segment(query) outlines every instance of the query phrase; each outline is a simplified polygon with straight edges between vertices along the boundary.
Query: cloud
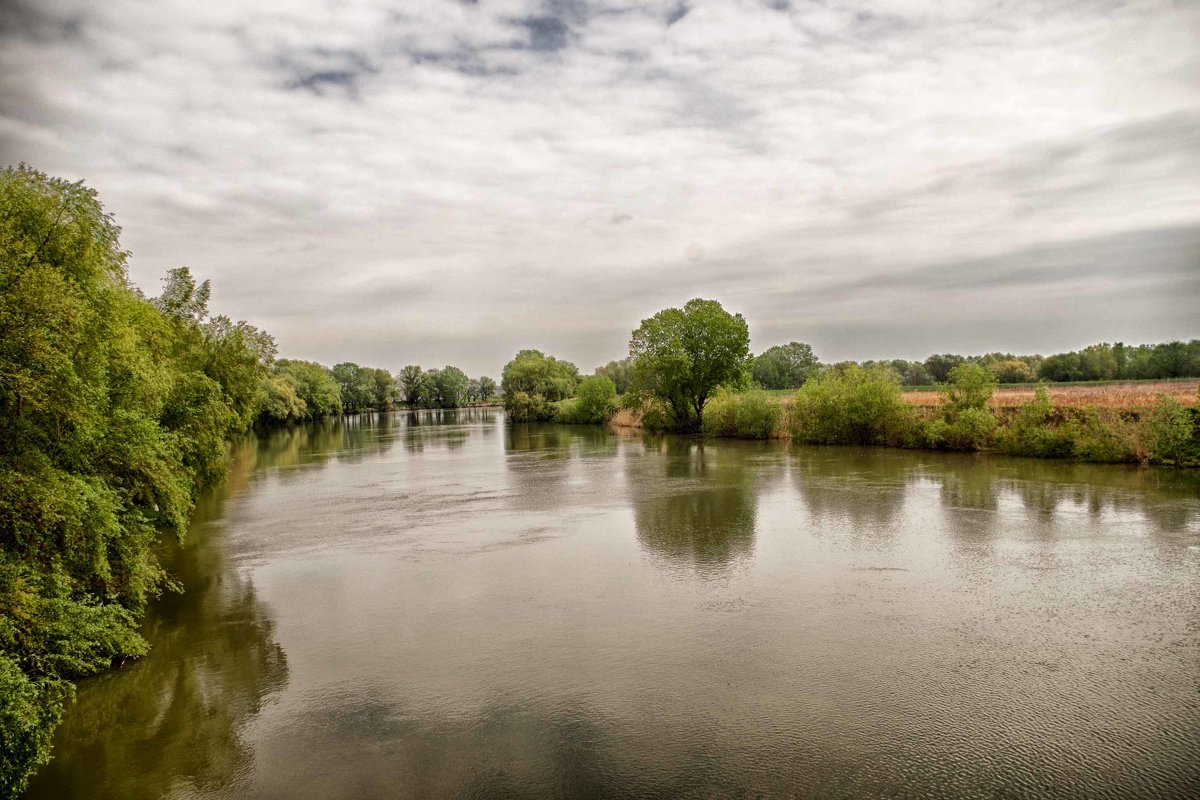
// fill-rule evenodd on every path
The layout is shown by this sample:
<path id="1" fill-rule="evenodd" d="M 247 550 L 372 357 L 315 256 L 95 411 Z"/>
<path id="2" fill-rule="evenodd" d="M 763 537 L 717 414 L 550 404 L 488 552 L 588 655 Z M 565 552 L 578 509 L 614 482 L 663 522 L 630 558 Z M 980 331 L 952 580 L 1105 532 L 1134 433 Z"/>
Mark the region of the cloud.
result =
<path id="1" fill-rule="evenodd" d="M 591 366 L 621 354 L 632 326 L 662 306 L 709 294 L 748 316 L 756 348 L 805 337 L 830 359 L 1021 346 L 1046 351 L 1104 338 L 1145 339 L 1195 335 L 1197 255 L 1188 238 L 1200 220 L 1200 7 L 1160 0 L 1074 4 L 973 0 L 937 6 L 913 0 L 823 2 L 567 0 L 395 1 L 212 3 L 51 0 L 0 5 L 0 158 L 90 182 L 123 225 L 134 279 L 152 292 L 166 269 L 184 263 L 214 282 L 214 306 L 272 329 L 286 355 L 396 367 L 408 362 L 459 363 L 472 372 L 496 372 L 519 346 L 535 345 Z"/>

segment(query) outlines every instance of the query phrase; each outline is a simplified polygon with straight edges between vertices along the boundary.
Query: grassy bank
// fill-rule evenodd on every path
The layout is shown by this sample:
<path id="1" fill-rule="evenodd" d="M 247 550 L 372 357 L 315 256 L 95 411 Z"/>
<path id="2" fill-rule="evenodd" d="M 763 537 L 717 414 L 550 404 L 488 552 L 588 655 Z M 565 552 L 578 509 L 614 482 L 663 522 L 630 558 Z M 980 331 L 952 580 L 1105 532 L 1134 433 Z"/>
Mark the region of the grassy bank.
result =
<path id="1" fill-rule="evenodd" d="M 1030 387 L 1014 399 L 1009 387 L 999 390 L 982 370 L 963 369 L 953 382 L 915 399 L 884 371 L 853 367 L 825 374 L 788 395 L 760 390 L 718 393 L 705 408 L 702 434 L 713 437 L 764 439 L 775 438 L 818 444 L 865 444 L 917 449 L 1000 452 L 1015 455 L 1093 462 L 1163 464 L 1185 467 L 1200 467 L 1200 405 L 1195 380 L 1165 383 L 1175 391 L 1151 391 L 1164 383 L 1108 384 L 1108 394 L 1094 395 L 1098 387 Z M 618 410 L 609 423 L 615 426 L 656 429 L 659 417 L 653 408 Z M 1112 393 L 1111 389 L 1133 386 L 1129 392 Z"/>

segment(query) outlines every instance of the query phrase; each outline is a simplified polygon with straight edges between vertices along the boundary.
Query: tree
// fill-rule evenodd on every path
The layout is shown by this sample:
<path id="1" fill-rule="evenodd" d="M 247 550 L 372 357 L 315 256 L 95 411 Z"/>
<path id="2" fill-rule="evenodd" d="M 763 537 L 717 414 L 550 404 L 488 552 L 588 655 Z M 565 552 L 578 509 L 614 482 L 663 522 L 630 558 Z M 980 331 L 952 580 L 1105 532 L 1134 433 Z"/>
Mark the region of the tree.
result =
<path id="1" fill-rule="evenodd" d="M 1016 359 L 1008 359 L 997 362 L 991 369 L 1000 383 L 1008 384 L 1019 383 L 1029 383 L 1036 381 L 1036 376 L 1033 370 L 1026 362 Z"/>
<path id="2" fill-rule="evenodd" d="M 645 320 L 631 335 L 630 356 L 633 362 L 629 393 L 633 399 L 660 403 L 669 411 L 671 425 L 677 430 L 692 431 L 700 429 L 705 404 L 719 386 L 743 386 L 749 377 L 749 327 L 741 315 L 727 313 L 717 301 L 698 299 L 689 300 L 682 309 L 668 308 Z"/>
<path id="3" fill-rule="evenodd" d="M 556 359 L 537 350 L 529 349 L 520 351 L 503 369 L 501 384 L 506 408 L 512 421 L 533 421 L 539 419 L 548 419 L 553 413 L 552 402 L 568 398 L 574 395 L 579 380 L 578 369 L 573 363 Z"/>
<path id="4" fill-rule="evenodd" d="M 950 371 L 955 367 L 965 362 L 965 357 L 953 354 L 936 354 L 928 357 L 924 363 L 925 369 L 934 382 L 943 383 L 949 380 Z"/>
<path id="5" fill-rule="evenodd" d="M 460 406 L 465 402 L 470 380 L 462 370 L 449 365 L 441 370 L 435 371 L 432 377 L 435 401 L 438 406 L 445 408 L 451 408 Z"/>
<path id="6" fill-rule="evenodd" d="M 372 382 L 372 404 L 377 410 L 384 411 L 393 409 L 397 401 L 398 387 L 395 377 L 387 370 L 378 368 L 370 370 Z"/>
<path id="7" fill-rule="evenodd" d="M 617 393 L 615 383 L 607 376 L 592 376 L 583 379 L 579 385 L 576 398 L 575 415 L 581 423 L 604 423 L 615 413 Z"/>
<path id="8" fill-rule="evenodd" d="M 496 396 L 497 385 L 494 380 L 487 376 L 483 376 L 479 379 L 480 393 L 480 400 L 484 402 Z"/>
<path id="9" fill-rule="evenodd" d="M 343 410 L 341 388 L 328 368 L 316 362 L 281 359 L 276 366 L 277 374 L 288 377 L 294 382 L 297 395 L 305 402 L 306 419 L 317 419 L 341 414 Z"/>
<path id="10" fill-rule="evenodd" d="M 630 372 L 632 361 L 628 358 L 611 361 L 595 370 L 595 374 L 606 377 L 613 381 L 617 394 L 623 394 L 627 391 L 630 380 Z"/>
<path id="11" fill-rule="evenodd" d="M 412 407 L 419 407 L 428 403 L 430 399 L 430 386 L 424 370 L 418 365 L 407 365 L 400 372 L 398 378 L 401 393 L 405 401 Z"/>
<path id="12" fill-rule="evenodd" d="M 766 389 L 797 389 L 816 372 L 819 363 L 810 345 L 798 342 L 791 342 L 786 345 L 778 345 L 770 348 L 754 359 L 752 369 L 753 380 Z"/>

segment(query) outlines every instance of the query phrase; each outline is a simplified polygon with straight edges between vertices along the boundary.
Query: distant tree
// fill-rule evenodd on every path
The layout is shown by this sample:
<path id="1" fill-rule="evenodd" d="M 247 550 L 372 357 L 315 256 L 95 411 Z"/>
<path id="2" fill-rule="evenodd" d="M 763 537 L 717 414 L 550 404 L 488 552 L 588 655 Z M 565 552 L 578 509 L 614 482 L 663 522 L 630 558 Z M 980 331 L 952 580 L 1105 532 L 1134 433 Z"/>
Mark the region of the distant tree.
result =
<path id="1" fill-rule="evenodd" d="M 950 371 L 960 364 L 964 363 L 966 359 L 962 356 L 953 354 L 936 354 L 928 357 L 924 362 L 924 367 L 934 382 L 943 383 L 949 380 Z"/>
<path id="2" fill-rule="evenodd" d="M 613 381 L 617 394 L 623 394 L 627 391 L 630 381 L 630 374 L 632 362 L 629 358 L 611 361 L 595 370 L 595 374 L 606 377 Z"/>
<path id="3" fill-rule="evenodd" d="M 815 374 L 819 363 L 810 345 L 798 342 L 791 342 L 786 345 L 778 345 L 770 348 L 753 360 L 752 375 L 754 380 L 765 389 L 797 389 L 810 377 Z"/>
<path id="4" fill-rule="evenodd" d="M 473 403 L 481 401 L 481 385 L 479 379 L 471 379 L 469 382 L 466 397 L 467 401 Z"/>
<path id="5" fill-rule="evenodd" d="M 398 380 L 402 397 L 411 407 L 420 407 L 430 403 L 430 386 L 424 370 L 418 365 L 406 365 L 399 373 Z"/>
<path id="6" fill-rule="evenodd" d="M 343 411 L 348 413 L 369 410 L 372 406 L 372 402 L 374 394 L 374 377 L 371 370 L 363 368 L 352 362 L 345 362 L 335 365 L 332 369 L 332 374 L 340 389 Z"/>
<path id="7" fill-rule="evenodd" d="M 1042 360 L 1038 373 L 1039 377 L 1045 380 L 1059 382 L 1084 380 L 1085 373 L 1080 355 L 1074 352 L 1051 355 Z"/>
<path id="8" fill-rule="evenodd" d="M 1021 383 L 1029 383 L 1037 380 L 1033 369 L 1025 362 L 1014 358 L 996 362 L 990 369 L 1000 383 L 1008 384 Z"/>
<path id="9" fill-rule="evenodd" d="M 633 332 L 630 343 L 630 354 L 633 364 L 629 393 L 633 400 L 660 402 L 669 412 L 672 426 L 678 430 L 698 430 L 701 426 L 704 406 L 718 386 L 744 386 L 749 376 L 749 335 L 747 323 L 740 314 L 730 314 L 716 301 L 697 298 L 689 301 L 682 309 L 668 308 L 647 319 Z"/>
<path id="10" fill-rule="evenodd" d="M 496 382 L 488 376 L 483 376 L 479 379 L 480 389 L 480 401 L 486 401 L 496 396 L 497 386 Z"/>
<path id="11" fill-rule="evenodd" d="M 440 370 L 431 370 L 429 374 L 433 388 L 434 401 L 440 408 L 453 408 L 463 405 L 466 401 L 470 380 L 464 372 L 456 367 L 448 365 Z"/>
<path id="12" fill-rule="evenodd" d="M 372 381 L 372 406 L 381 411 L 393 409 L 398 399 L 399 389 L 396 379 L 388 370 L 378 368 L 370 370 Z"/>
<path id="13" fill-rule="evenodd" d="M 512 421 L 530 421 L 549 418 L 553 411 L 550 403 L 573 396 L 579 380 L 578 369 L 573 363 L 556 359 L 537 350 L 529 349 L 520 351 L 503 369 L 501 384 L 506 408 Z"/>
<path id="14" fill-rule="evenodd" d="M 1194 340 L 1187 344 L 1181 341 L 1172 341 L 1154 346 L 1149 360 L 1154 378 L 1174 378 L 1200 375 L 1200 340 Z"/>
<path id="15" fill-rule="evenodd" d="M 297 395 L 305 401 L 306 418 L 315 419 L 342 414 L 341 388 L 329 369 L 316 362 L 289 360 L 280 360 L 276 366 L 277 374 L 292 378 Z"/>

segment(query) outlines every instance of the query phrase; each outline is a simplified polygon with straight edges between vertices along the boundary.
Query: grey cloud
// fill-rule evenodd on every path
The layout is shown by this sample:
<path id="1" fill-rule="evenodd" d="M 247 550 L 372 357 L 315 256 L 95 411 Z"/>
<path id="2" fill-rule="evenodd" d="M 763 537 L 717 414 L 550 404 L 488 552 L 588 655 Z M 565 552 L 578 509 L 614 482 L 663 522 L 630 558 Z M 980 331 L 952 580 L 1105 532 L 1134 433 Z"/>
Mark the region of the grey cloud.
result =
<path id="1" fill-rule="evenodd" d="M 486 3 L 412 3 L 371 0 L 219 3 L 58 0 L 21 4 L 0 2 L 0 157 L 90 181 L 123 227 L 135 282 L 154 288 L 165 269 L 184 263 L 214 282 L 214 308 L 272 329 L 285 355 L 393 366 L 416 360 L 494 373 L 516 347 L 534 342 L 588 367 L 620 355 L 637 320 L 695 295 L 713 296 L 748 316 L 756 348 L 801 337 L 827 358 L 925 354 L 934 349 L 1050 349 L 1092 338 L 1148 339 L 1196 334 L 1196 227 L 1200 222 L 1200 58 L 1193 42 L 1200 6 L 1168 1 L 1054 4 L 972 0 L 935 6 L 892 1 L 865 11 L 849 0 L 814 3 L 506 0 Z"/>

